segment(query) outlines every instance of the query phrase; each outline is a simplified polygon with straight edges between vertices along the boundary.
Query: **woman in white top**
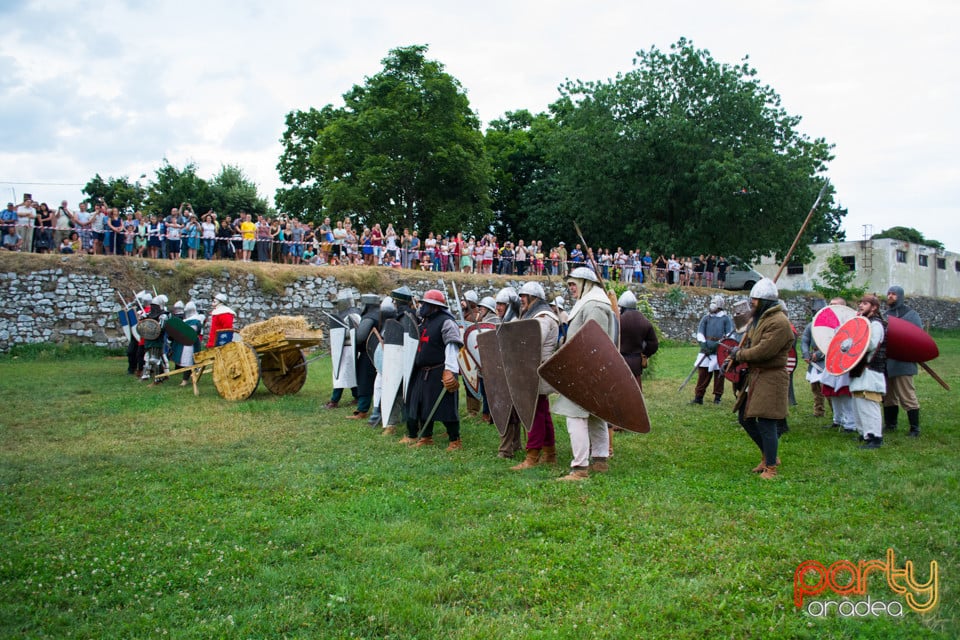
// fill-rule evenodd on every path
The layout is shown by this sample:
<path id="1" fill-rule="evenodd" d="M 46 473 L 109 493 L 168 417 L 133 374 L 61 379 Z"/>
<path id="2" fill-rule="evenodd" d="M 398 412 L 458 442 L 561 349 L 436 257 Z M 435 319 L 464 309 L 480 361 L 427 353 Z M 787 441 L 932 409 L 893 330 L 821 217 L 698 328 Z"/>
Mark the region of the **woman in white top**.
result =
<path id="1" fill-rule="evenodd" d="M 204 217 L 201 227 L 201 236 L 205 260 L 213 260 L 214 247 L 216 238 L 217 226 L 214 220 L 214 213 L 212 208 Z"/>

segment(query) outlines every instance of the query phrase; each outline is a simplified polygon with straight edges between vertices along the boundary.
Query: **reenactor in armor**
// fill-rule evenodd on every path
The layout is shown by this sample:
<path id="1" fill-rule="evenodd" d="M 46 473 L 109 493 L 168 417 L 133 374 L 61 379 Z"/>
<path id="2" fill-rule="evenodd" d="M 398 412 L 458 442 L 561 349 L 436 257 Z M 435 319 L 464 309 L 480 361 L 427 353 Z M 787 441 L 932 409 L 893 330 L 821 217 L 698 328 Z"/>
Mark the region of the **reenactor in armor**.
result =
<path id="1" fill-rule="evenodd" d="M 367 346 L 369 338 L 380 330 L 380 297 L 375 294 L 363 294 L 361 298 L 362 309 L 361 318 L 356 331 L 355 351 L 356 365 L 357 396 L 358 400 L 357 408 L 349 418 L 356 419 L 366 419 L 370 410 L 374 393 L 374 386 L 376 375 L 376 367 L 368 352 Z"/>
<path id="2" fill-rule="evenodd" d="M 356 338 L 356 330 L 360 322 L 360 310 L 354 306 L 353 292 L 349 289 L 344 289 L 338 292 L 335 302 L 337 312 L 330 318 L 329 329 L 331 356 L 333 363 L 333 389 L 330 400 L 326 403 L 325 408 L 333 409 L 338 407 L 345 388 L 349 388 L 354 399 L 354 403 L 358 401 L 355 342 Z"/>
<path id="3" fill-rule="evenodd" d="M 419 308 L 421 318 L 419 343 L 414 364 L 411 387 L 407 394 L 406 406 L 407 416 L 407 436 L 399 441 L 418 447 L 432 445 L 434 421 L 439 420 L 445 425 L 449 438 L 448 451 L 461 449 L 459 414 L 458 408 L 459 388 L 457 355 L 462 343 L 460 330 L 447 305 L 445 294 L 439 290 L 433 289 L 426 292 Z"/>

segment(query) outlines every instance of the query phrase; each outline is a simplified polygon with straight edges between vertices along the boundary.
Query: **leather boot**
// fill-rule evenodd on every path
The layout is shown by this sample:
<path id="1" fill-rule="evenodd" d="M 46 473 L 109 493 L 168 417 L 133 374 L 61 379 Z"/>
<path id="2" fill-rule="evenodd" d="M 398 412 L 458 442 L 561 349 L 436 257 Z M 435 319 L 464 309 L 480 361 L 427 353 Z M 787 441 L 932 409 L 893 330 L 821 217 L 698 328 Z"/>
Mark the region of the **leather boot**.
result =
<path id="1" fill-rule="evenodd" d="M 557 479 L 559 481 L 580 481 L 589 478 L 589 473 L 587 469 L 579 468 L 571 468 L 570 473 Z"/>
<path id="2" fill-rule="evenodd" d="M 368 415 L 367 412 L 355 411 L 354 411 L 352 415 L 346 417 L 349 419 L 366 419 Z"/>
<path id="3" fill-rule="evenodd" d="M 910 426 L 910 430 L 907 436 L 914 437 L 919 437 L 920 433 L 919 420 L 919 409 L 915 409 L 907 410 L 907 415 Z"/>
<path id="4" fill-rule="evenodd" d="M 540 464 L 549 464 L 553 465 L 557 464 L 556 446 L 544 446 L 541 450 L 541 455 L 539 461 Z"/>
<path id="5" fill-rule="evenodd" d="M 609 471 L 609 467 L 607 458 L 599 457 L 594 457 L 591 463 L 588 468 L 591 471 L 599 473 L 604 473 Z"/>
<path id="6" fill-rule="evenodd" d="M 391 436 L 395 434 L 395 429 L 397 429 L 393 426 L 388 426 L 384 428 L 383 427 L 381 434 L 383 436 Z"/>
<path id="7" fill-rule="evenodd" d="M 336 402 L 330 401 L 324 405 L 324 408 L 329 409 L 333 409 L 338 408 L 338 402 Z"/>
<path id="8" fill-rule="evenodd" d="M 420 448 L 425 446 L 429 446 L 434 444 L 432 437 L 421 437 L 412 446 L 416 448 Z"/>
<path id="9" fill-rule="evenodd" d="M 888 431 L 895 431 L 897 427 L 899 407 L 896 405 L 883 407 L 884 423 L 884 429 Z"/>
<path id="10" fill-rule="evenodd" d="M 541 449 L 526 449 L 526 455 L 523 461 L 514 466 L 510 467 L 511 470 L 518 471 L 538 466 Z"/>
<path id="11" fill-rule="evenodd" d="M 761 461 L 758 466 L 757 466 L 750 471 L 753 473 L 761 473 L 767 468 L 763 459 Z M 778 456 L 776 460 L 776 465 L 779 466 L 781 462 Z"/>
<path id="12" fill-rule="evenodd" d="M 881 448 L 883 442 L 883 438 L 870 435 L 865 438 L 865 443 L 858 448 L 862 449 L 876 449 Z"/>
<path id="13" fill-rule="evenodd" d="M 696 397 L 687 404 L 693 405 L 695 404 L 702 405 L 703 403 L 703 396 L 698 396 L 700 397 Z"/>
<path id="14" fill-rule="evenodd" d="M 777 473 L 777 465 L 771 466 L 766 466 L 764 470 L 761 472 L 759 477 L 766 480 L 770 480 L 776 477 Z"/>
<path id="15" fill-rule="evenodd" d="M 400 444 L 413 445 L 417 443 L 417 438 L 406 435 L 397 442 Z"/>
<path id="16" fill-rule="evenodd" d="M 459 439 L 451 441 L 445 451 L 454 451 L 462 449 L 462 441 Z"/>

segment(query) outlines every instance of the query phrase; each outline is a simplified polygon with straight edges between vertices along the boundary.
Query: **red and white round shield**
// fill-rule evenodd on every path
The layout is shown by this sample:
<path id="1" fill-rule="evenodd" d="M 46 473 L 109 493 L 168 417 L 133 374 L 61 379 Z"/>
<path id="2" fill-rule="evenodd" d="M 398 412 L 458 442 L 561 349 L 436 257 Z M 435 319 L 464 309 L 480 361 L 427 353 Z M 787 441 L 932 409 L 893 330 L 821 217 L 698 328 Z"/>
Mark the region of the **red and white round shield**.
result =
<path id="1" fill-rule="evenodd" d="M 856 311 L 844 305 L 828 305 L 817 312 L 811 321 L 812 325 L 811 331 L 812 337 L 817 347 L 821 352 L 826 353 L 833 337 L 839 327 L 852 318 L 856 316 Z"/>
<path id="2" fill-rule="evenodd" d="M 870 341 L 870 323 L 865 317 L 855 316 L 838 328 L 826 352 L 825 368 L 829 374 L 838 376 L 848 372 L 854 368 L 864 356 L 869 347 Z"/>

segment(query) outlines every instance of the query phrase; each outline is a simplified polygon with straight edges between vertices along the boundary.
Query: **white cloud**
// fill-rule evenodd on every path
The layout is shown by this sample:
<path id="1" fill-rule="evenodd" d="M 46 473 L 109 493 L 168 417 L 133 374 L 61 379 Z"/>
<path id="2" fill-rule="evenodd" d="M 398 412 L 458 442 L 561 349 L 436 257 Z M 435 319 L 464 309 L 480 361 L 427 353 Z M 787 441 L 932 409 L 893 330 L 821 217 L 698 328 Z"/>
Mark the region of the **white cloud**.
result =
<path id="1" fill-rule="evenodd" d="M 665 49 L 683 35 L 724 63 L 737 63 L 746 55 L 762 81 L 778 91 L 788 112 L 802 116 L 801 131 L 836 144 L 829 174 L 849 215 L 845 226 L 849 238 L 860 238 L 867 223 L 876 231 L 895 225 L 911 226 L 959 251 L 957 125 L 952 113 L 960 88 L 956 63 L 960 46 L 953 33 L 960 7 L 946 0 L 917 0 L 907 5 L 886 0 L 677 2 L 599 2 L 495 0 L 479 3 L 452 3 L 435 0 L 344 2 L 118 1 L 88 2 L 51 0 L 0 4 L 4 32 L 0 52 L 0 193 L 25 190 L 25 182 L 83 184 L 93 176 L 152 175 L 164 158 L 179 166 L 195 160 L 203 177 L 212 177 L 224 163 L 240 166 L 268 198 L 279 185 L 275 167 L 287 111 L 340 103 L 342 94 L 377 71 L 390 48 L 422 43 L 466 89 L 471 105 L 485 123 L 517 108 L 540 112 L 558 96 L 557 88 L 565 79 L 604 80 L 630 68 L 635 52 L 655 46 Z M 27 188 L 47 200 L 80 199 L 80 187 L 48 185 Z"/>

